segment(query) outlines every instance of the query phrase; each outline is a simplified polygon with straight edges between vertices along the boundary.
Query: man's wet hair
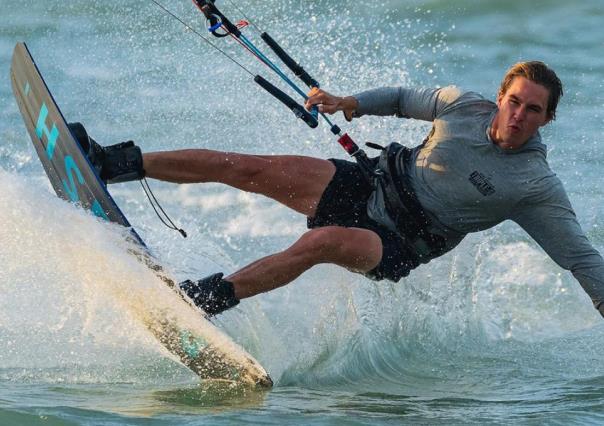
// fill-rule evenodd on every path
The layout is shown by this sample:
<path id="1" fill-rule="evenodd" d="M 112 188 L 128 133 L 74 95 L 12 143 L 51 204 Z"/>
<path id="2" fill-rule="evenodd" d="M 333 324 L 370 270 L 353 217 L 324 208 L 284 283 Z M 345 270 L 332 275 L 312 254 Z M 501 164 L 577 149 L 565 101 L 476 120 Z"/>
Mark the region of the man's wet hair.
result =
<path id="1" fill-rule="evenodd" d="M 555 119 L 557 105 L 563 93 L 563 88 L 562 83 L 554 71 L 541 61 L 529 61 L 525 62 L 519 62 L 513 65 L 507 72 L 503 79 L 499 90 L 498 97 L 503 97 L 511 85 L 515 77 L 523 77 L 533 82 L 544 86 L 549 92 L 549 96 L 547 108 L 547 114 L 549 119 Z"/>

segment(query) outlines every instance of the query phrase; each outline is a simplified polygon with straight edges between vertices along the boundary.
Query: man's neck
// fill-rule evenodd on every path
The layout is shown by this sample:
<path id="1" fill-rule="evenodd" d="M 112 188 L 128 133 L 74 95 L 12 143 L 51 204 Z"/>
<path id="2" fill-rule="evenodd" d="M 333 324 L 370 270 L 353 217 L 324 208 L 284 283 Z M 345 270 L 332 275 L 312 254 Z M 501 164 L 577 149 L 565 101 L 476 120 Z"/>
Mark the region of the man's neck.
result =
<path id="1" fill-rule="evenodd" d="M 498 128 L 498 118 L 499 112 L 497 112 L 494 116 L 491 123 L 489 130 L 489 136 L 493 144 L 500 146 L 502 142 L 501 138 L 499 137 Z"/>

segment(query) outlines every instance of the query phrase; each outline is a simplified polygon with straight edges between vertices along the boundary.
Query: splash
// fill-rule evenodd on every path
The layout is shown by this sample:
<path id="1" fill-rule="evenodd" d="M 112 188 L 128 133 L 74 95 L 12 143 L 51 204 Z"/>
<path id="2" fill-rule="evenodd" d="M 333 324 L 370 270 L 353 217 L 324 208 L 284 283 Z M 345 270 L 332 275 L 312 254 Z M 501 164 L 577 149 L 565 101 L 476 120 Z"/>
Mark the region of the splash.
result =
<path id="1" fill-rule="evenodd" d="M 6 184 L 2 196 L 3 214 L 3 222 L 14 226 L 2 234 L 3 249 L 1 258 L 6 266 L 3 272 L 4 314 L 1 325 L 4 346 L 15 349 L 5 352 L 0 359 L 0 368 L 54 369 L 70 365 L 103 364 L 103 359 L 111 365 L 123 354 L 128 362 L 133 362 L 132 351 L 137 352 L 134 359 L 157 352 L 167 355 L 149 336 L 141 324 L 153 324 L 152 329 L 161 328 L 168 317 L 170 330 L 189 330 L 180 339 L 185 339 L 187 358 L 196 359 L 200 349 L 197 339 L 191 333 L 201 336 L 215 348 L 223 348 L 219 358 L 215 353 L 207 366 L 209 377 L 215 377 L 212 371 L 225 370 L 219 377 L 230 376 L 232 358 L 238 366 L 254 362 L 204 320 L 198 311 L 184 304 L 179 297 L 134 256 L 124 255 L 128 250 L 124 237 L 127 230 L 102 222 L 83 211 L 51 197 L 47 192 L 32 190 L 15 176 L 2 172 L 1 180 Z M 241 378 L 255 375 L 253 368 L 248 367 L 239 372 Z M 156 311 L 162 312 L 159 323 L 156 315 L 149 314 Z M 43 207 L 32 212 L 34 202 Z"/>

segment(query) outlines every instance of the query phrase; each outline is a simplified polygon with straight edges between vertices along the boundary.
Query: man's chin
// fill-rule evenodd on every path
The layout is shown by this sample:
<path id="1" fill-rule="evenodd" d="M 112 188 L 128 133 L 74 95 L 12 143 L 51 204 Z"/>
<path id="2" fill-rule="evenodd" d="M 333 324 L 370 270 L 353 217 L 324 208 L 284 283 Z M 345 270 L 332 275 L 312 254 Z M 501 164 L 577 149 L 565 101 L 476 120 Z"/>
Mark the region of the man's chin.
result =
<path id="1" fill-rule="evenodd" d="M 512 138 L 507 138 L 502 141 L 498 145 L 501 149 L 508 150 L 512 150 L 517 149 L 523 146 L 526 141 L 523 141 L 519 138 L 514 138 L 516 137 Z"/>

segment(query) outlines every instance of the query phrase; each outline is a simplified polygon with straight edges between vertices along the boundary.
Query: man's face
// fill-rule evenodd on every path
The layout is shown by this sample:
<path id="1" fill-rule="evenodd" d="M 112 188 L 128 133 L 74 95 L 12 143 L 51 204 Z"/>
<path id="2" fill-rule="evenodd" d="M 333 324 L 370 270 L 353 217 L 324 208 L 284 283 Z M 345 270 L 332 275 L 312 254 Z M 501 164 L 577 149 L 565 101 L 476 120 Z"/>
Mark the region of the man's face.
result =
<path id="1" fill-rule="evenodd" d="M 548 89 L 523 77 L 515 77 L 506 93 L 498 98 L 497 103 L 499 109 L 492 126 L 491 137 L 497 145 L 504 149 L 517 149 L 526 143 L 530 137 L 536 133 L 539 128 L 550 121 L 547 112 L 547 108 L 549 93 Z"/>

